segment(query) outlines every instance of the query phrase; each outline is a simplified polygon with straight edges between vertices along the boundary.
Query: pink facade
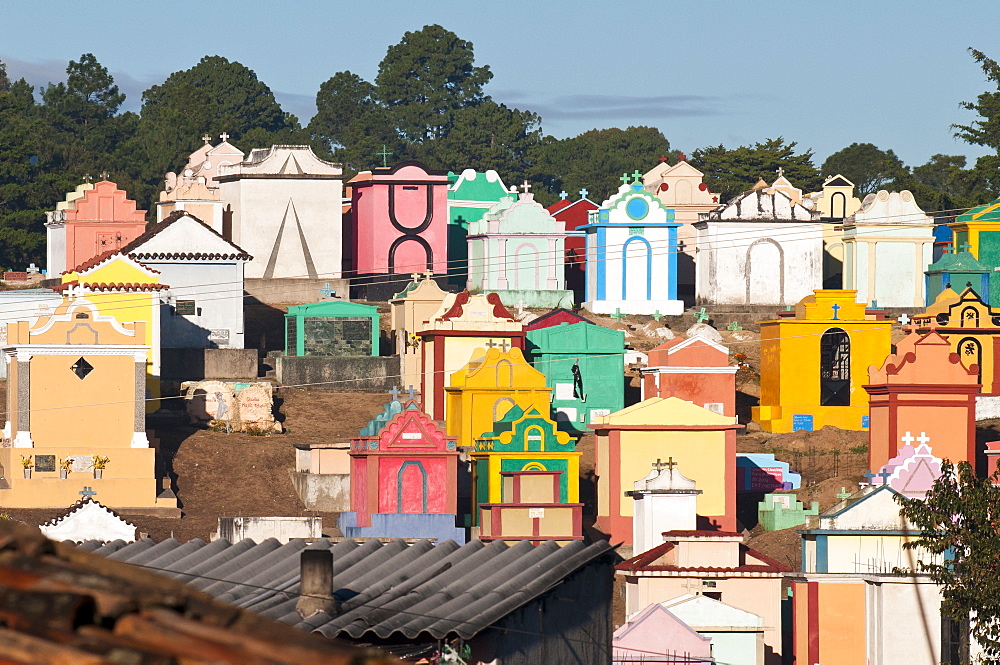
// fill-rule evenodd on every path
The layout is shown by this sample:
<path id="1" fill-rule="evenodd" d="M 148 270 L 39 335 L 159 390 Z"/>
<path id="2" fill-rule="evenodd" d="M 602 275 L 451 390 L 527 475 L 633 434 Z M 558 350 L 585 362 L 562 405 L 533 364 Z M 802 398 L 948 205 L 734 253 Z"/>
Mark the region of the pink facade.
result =
<path id="1" fill-rule="evenodd" d="M 702 636 L 658 603 L 653 603 L 637 614 L 614 632 L 613 643 L 613 663 L 689 663 L 715 663 L 712 657 L 711 638 Z"/>
<path id="2" fill-rule="evenodd" d="M 351 509 L 357 513 L 357 527 L 370 527 L 372 513 L 441 514 L 455 514 L 457 505 L 457 452 L 454 437 L 448 437 L 412 400 L 380 430 L 377 436 L 360 437 L 352 441 L 351 464 Z"/>
<path id="3" fill-rule="evenodd" d="M 118 188 L 115 183 L 104 180 L 97 183 L 70 207 L 65 210 L 63 219 L 66 256 L 65 270 L 70 270 L 95 257 L 110 251 L 116 251 L 142 234 L 146 228 L 145 210 L 137 210 L 136 202 L 127 198 L 126 192 Z"/>
<path id="4" fill-rule="evenodd" d="M 388 274 L 407 274 L 429 270 L 435 274 L 447 274 L 447 243 L 448 221 L 447 195 L 449 183 L 446 171 L 430 170 L 416 162 L 401 162 L 391 167 L 379 168 L 360 174 L 350 181 L 353 219 L 352 240 L 352 267 L 359 275 Z"/>
<path id="5" fill-rule="evenodd" d="M 729 350 L 725 347 L 702 337 L 693 337 L 685 339 L 676 338 L 663 343 L 648 352 L 648 365 L 640 370 L 642 378 L 642 399 L 653 397 L 677 397 L 726 416 L 735 416 L 735 374 L 738 368 L 729 364 Z"/>

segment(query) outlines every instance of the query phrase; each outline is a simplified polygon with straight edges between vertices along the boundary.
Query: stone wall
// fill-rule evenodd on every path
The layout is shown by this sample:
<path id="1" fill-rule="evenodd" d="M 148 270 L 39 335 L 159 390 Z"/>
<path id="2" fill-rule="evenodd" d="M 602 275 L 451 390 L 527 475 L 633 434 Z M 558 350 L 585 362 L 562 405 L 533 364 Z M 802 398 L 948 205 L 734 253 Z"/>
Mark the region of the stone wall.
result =
<path id="1" fill-rule="evenodd" d="M 307 510 L 312 510 L 326 512 L 342 512 L 350 510 L 350 474 L 315 474 L 304 472 L 291 472 L 291 479 L 297 493 Z"/>
<path id="2" fill-rule="evenodd" d="M 349 290 L 349 284 L 348 280 L 337 278 L 274 278 L 270 279 L 256 278 L 246 278 L 244 282 L 244 290 L 246 294 L 261 303 L 268 304 L 298 304 L 313 303 L 326 298 L 319 290 L 328 288 L 336 290 L 335 298 L 347 298 Z"/>
<path id="3" fill-rule="evenodd" d="M 295 386 L 344 391 L 368 391 L 383 392 L 400 383 L 401 367 L 399 356 L 348 356 L 338 357 L 316 356 L 291 357 L 280 355 L 274 358 L 275 377 L 281 385 Z"/>
<path id="4" fill-rule="evenodd" d="M 209 379 L 253 379 L 258 377 L 258 351 L 254 349 L 210 349 L 190 348 L 182 349 L 162 348 L 161 353 L 161 379 L 181 381 Z"/>

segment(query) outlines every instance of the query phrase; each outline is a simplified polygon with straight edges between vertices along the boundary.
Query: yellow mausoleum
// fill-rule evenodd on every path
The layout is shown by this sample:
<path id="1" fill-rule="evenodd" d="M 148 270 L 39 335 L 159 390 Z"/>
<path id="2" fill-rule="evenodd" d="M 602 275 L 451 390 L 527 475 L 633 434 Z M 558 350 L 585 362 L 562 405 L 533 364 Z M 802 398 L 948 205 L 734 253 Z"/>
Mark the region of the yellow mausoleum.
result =
<path id="1" fill-rule="evenodd" d="M 818 290 L 795 305 L 794 315 L 760 322 L 761 367 L 760 372 L 760 406 L 753 408 L 753 418 L 765 431 L 779 433 L 797 430 L 817 430 L 827 425 L 858 431 L 867 429 L 869 397 L 862 387 L 867 382 L 869 365 L 880 366 L 891 350 L 892 320 L 878 320 L 876 315 L 866 313 L 866 305 L 855 302 L 855 290 Z"/>

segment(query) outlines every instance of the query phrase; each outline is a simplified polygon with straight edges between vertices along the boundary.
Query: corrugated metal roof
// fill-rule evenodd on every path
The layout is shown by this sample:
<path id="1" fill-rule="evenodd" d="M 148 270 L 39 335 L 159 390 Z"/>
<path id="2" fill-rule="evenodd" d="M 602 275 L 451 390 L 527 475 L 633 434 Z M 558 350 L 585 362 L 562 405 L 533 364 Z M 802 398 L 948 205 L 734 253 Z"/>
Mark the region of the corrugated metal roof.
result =
<path id="1" fill-rule="evenodd" d="M 536 547 L 525 541 L 509 546 L 500 541 L 487 544 L 477 540 L 460 546 L 452 540 L 435 545 L 429 540 L 388 542 L 320 539 L 311 543 L 298 539 L 281 546 L 274 538 L 258 544 L 248 540 L 233 544 L 221 539 L 208 544 L 198 539 L 183 544 L 173 538 L 159 543 L 146 539 L 129 544 L 119 541 L 105 545 L 88 541 L 78 546 L 116 560 L 142 566 L 186 582 L 218 599 L 304 630 L 322 633 L 326 637 L 376 638 L 428 636 L 437 640 L 453 634 L 466 640 L 557 585 L 568 576 L 613 549 L 604 541 L 587 545 L 576 541 L 560 547 L 550 541 Z M 300 554 L 304 548 L 331 550 L 333 558 L 333 588 L 341 608 L 335 617 L 319 612 L 305 621 L 295 609 L 299 590 Z"/>

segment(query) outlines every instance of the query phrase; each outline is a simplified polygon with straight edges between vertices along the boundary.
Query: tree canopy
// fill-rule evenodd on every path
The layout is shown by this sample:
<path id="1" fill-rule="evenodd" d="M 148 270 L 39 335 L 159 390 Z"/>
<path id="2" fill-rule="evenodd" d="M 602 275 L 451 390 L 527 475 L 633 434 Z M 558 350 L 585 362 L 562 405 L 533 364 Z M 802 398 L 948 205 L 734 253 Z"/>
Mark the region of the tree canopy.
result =
<path id="1" fill-rule="evenodd" d="M 780 167 L 788 180 L 805 191 L 813 191 L 820 186 L 822 179 L 812 160 L 813 154 L 811 150 L 800 153 L 796 152 L 797 142 L 786 142 L 782 136 L 729 150 L 722 145 L 695 150 L 687 161 L 705 174 L 707 183 L 712 191 L 720 193 L 722 202 L 752 188 L 761 178 L 770 183 L 777 177 L 776 172 Z"/>
<path id="2" fill-rule="evenodd" d="M 892 150 L 883 150 L 870 143 L 852 143 L 851 145 L 829 156 L 820 168 L 824 176 L 832 176 L 839 173 L 855 184 L 855 193 L 862 198 L 867 194 L 874 193 L 900 179 L 906 170 L 902 162 Z"/>

